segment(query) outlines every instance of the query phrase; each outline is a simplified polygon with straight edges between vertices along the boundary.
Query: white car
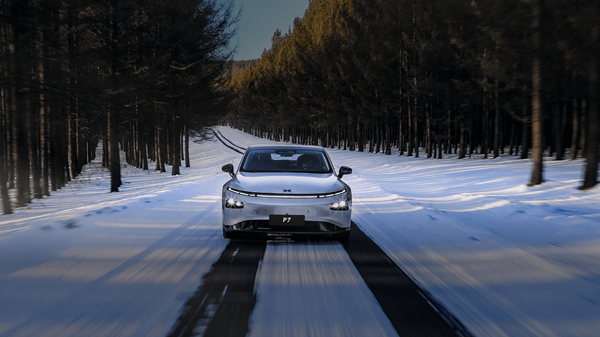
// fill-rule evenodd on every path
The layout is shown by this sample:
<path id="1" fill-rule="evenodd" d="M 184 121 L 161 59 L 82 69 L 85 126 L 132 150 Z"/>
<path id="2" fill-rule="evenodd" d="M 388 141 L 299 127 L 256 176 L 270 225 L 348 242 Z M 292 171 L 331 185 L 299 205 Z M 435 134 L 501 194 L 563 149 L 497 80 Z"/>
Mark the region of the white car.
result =
<path id="1" fill-rule="evenodd" d="M 322 147 L 310 146 L 278 145 L 274 146 L 251 146 L 245 152 L 236 173 L 232 164 L 223 165 L 222 170 L 229 173 L 233 179 L 224 184 L 222 193 L 223 237 L 234 239 L 245 233 L 326 235 L 343 242 L 347 241 L 350 235 L 351 223 L 352 196 L 350 187 L 341 180 L 342 176 L 352 173 L 352 169 L 342 166 L 337 175 L 326 151 Z"/>

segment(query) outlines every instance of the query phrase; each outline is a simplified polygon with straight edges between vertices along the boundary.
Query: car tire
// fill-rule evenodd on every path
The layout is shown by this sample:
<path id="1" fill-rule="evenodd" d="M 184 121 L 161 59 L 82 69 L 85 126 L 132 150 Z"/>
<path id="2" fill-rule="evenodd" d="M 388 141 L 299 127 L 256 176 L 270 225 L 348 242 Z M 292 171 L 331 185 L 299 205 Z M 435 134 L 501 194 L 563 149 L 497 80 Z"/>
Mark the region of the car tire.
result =
<path id="1" fill-rule="evenodd" d="M 237 239 L 238 237 L 238 233 L 230 232 L 228 232 L 223 229 L 223 237 L 226 239 Z"/>
<path id="2" fill-rule="evenodd" d="M 334 238 L 341 243 L 344 244 L 349 242 L 350 234 L 351 231 L 349 230 L 347 231 L 339 234 L 335 234 Z"/>

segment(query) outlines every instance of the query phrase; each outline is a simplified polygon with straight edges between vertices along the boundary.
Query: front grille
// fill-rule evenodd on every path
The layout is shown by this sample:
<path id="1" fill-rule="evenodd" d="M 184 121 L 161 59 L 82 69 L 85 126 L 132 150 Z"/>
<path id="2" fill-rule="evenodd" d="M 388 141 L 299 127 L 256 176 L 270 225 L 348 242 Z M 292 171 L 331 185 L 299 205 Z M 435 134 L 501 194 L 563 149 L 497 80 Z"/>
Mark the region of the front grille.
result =
<path id="1" fill-rule="evenodd" d="M 278 232 L 288 232 L 292 233 L 297 232 L 311 232 L 315 233 L 324 232 L 341 232 L 347 230 L 328 222 L 312 221 L 306 221 L 304 226 L 269 226 L 269 220 L 251 220 L 249 221 L 245 221 L 238 223 L 233 226 L 235 230 L 248 231 Z"/>

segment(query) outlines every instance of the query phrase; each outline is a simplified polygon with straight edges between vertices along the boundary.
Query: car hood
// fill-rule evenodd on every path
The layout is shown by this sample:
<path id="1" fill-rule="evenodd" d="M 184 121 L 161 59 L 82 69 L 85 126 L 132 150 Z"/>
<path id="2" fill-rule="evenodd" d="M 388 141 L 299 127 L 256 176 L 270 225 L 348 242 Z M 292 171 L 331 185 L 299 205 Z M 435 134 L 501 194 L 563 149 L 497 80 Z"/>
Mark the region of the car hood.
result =
<path id="1" fill-rule="evenodd" d="M 303 194 L 326 193 L 336 192 L 349 188 L 345 184 L 338 179 L 337 176 L 331 173 L 323 174 L 295 173 L 252 173 L 238 172 L 234 178 L 228 183 L 228 187 L 242 191 L 258 193 L 270 193 L 281 194 L 285 192 L 287 194 Z"/>

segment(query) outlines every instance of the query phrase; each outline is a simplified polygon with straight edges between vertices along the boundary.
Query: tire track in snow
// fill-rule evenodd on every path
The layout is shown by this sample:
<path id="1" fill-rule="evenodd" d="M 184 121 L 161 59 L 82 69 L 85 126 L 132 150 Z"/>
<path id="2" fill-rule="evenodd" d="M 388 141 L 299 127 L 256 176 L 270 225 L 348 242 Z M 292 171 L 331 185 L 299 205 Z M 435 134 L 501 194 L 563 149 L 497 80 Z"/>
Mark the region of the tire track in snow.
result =
<path id="1" fill-rule="evenodd" d="M 233 146 L 241 150 L 245 151 L 247 149 L 238 145 L 234 143 L 223 135 L 219 130 L 216 130 L 212 129 L 214 133 L 215 132 L 215 130 L 217 134 L 218 133 L 220 137 L 228 142 Z"/>
<path id="2" fill-rule="evenodd" d="M 470 332 L 450 313 L 426 291 L 420 287 L 392 260 L 384 252 L 374 241 L 361 231 L 359 227 L 353 223 L 349 242 L 343 245 L 353 263 L 365 281 L 385 313 L 400 336 L 472 336 Z"/>
<path id="3" fill-rule="evenodd" d="M 221 134 L 220 133 L 220 131 L 216 131 L 213 129 L 211 129 L 211 130 L 216 137 L 223 145 L 236 152 L 241 154 L 245 153 L 240 150 L 241 149 L 245 151 L 245 148 L 238 146 L 234 144 L 230 141 L 228 140 L 232 145 L 227 144 L 221 137 L 222 137 L 222 133 L 220 137 L 217 133 Z M 222 138 L 226 139 L 225 137 Z"/>
<path id="4" fill-rule="evenodd" d="M 266 241 L 252 242 L 245 242 L 231 241 L 224 250 L 221 256 L 208 273 L 204 275 L 201 285 L 193 296 L 188 299 L 181 314 L 168 337 L 189 337 L 216 336 L 243 337 L 248 333 L 250 316 L 256 303 L 256 295 L 254 291 L 255 276 L 266 249 Z"/>

